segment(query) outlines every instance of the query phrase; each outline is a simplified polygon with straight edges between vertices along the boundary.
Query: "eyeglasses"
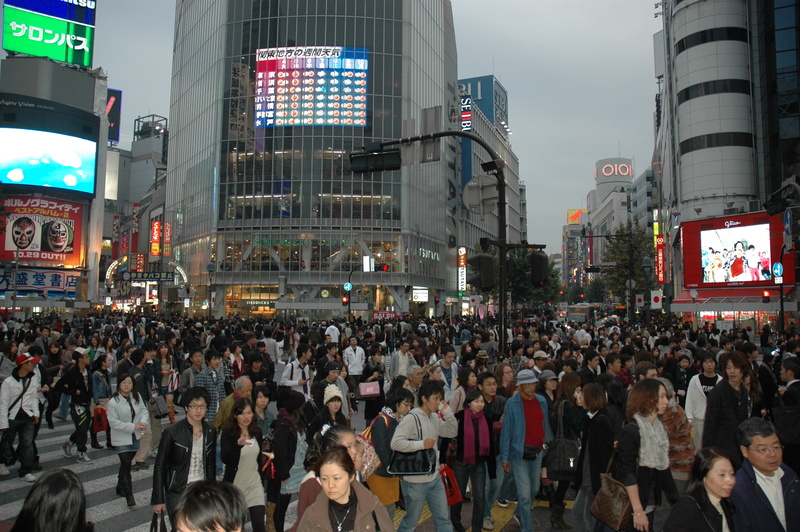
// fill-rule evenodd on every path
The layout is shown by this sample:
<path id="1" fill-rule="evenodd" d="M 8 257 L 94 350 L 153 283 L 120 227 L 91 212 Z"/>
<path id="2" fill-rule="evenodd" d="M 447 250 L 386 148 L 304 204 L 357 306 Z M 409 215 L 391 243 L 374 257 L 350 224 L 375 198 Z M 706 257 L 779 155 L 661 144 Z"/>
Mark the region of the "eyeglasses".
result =
<path id="1" fill-rule="evenodd" d="M 201 410 L 206 409 L 208 408 L 206 404 L 191 404 L 187 406 L 188 409 L 193 410 Z"/>
<path id="2" fill-rule="evenodd" d="M 774 445 L 770 447 L 763 446 L 756 448 L 747 448 L 761 455 L 773 454 L 777 454 L 782 452 L 785 446 L 782 445 Z"/>
<path id="3" fill-rule="evenodd" d="M 406 406 L 410 408 L 414 406 L 413 405 L 412 403 L 405 402 L 400 403 L 404 406 Z"/>

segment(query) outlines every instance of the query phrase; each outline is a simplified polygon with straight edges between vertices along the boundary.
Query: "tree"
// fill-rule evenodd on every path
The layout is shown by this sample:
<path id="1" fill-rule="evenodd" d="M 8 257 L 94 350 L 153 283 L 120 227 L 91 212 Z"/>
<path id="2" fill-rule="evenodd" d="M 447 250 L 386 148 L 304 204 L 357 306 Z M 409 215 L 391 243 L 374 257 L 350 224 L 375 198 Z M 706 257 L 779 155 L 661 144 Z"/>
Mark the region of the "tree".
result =
<path id="1" fill-rule="evenodd" d="M 634 292 L 643 293 L 652 287 L 653 282 L 651 276 L 645 273 L 641 266 L 642 260 L 645 256 L 652 257 L 652 250 L 653 246 L 652 237 L 645 228 L 633 223 L 629 220 L 625 225 L 621 226 L 612 234 L 616 237 L 606 239 L 606 244 L 602 258 L 603 263 L 616 263 L 613 267 L 603 268 L 601 275 L 604 283 L 613 294 L 623 300 L 625 299 L 626 283 L 631 276 L 635 282 Z"/>
<path id="2" fill-rule="evenodd" d="M 604 303 L 608 295 L 608 290 L 602 277 L 596 277 L 590 281 L 587 287 L 586 294 L 586 300 L 597 303 Z"/>

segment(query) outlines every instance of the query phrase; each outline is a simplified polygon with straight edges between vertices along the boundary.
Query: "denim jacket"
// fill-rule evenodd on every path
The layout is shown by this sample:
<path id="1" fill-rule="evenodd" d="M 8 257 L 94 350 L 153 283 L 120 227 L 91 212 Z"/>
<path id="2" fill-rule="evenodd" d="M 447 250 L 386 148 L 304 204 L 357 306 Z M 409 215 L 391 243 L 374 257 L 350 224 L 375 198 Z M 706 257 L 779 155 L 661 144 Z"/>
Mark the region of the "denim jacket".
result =
<path id="1" fill-rule="evenodd" d="M 510 462 L 522 460 L 526 428 L 526 423 L 522 401 L 519 392 L 506 402 L 503 425 L 500 440 L 500 449 L 499 458 L 501 462 Z M 544 442 L 545 448 L 540 454 L 544 456 L 546 452 L 546 444 L 553 440 L 553 435 L 549 421 L 549 413 L 546 401 L 543 397 L 535 394 L 543 413 Z"/>

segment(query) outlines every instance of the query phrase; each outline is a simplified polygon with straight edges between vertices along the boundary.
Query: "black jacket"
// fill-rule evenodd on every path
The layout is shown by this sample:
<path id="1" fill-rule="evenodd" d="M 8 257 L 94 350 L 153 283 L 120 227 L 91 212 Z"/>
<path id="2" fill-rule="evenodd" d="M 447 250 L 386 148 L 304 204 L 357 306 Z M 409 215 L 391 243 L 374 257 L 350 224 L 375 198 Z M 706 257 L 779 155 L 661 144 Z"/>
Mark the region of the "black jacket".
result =
<path id="1" fill-rule="evenodd" d="M 151 498 L 151 505 L 164 504 L 166 492 L 178 497 L 185 490 L 188 478 L 193 438 L 193 427 L 184 419 L 172 425 L 165 427 L 159 447 L 153 474 L 153 488 Z M 212 423 L 202 420 L 205 467 L 205 479 L 214 481 L 216 477 L 216 431 Z"/>
<path id="2" fill-rule="evenodd" d="M 645 508 L 652 503 L 658 506 L 661 502 L 661 493 L 664 492 L 670 495 L 677 493 L 673 477 L 669 468 L 662 471 L 648 467 L 639 466 L 638 462 L 641 440 L 639 428 L 636 422 L 629 422 L 623 429 L 618 441 L 614 463 L 613 472 L 614 479 L 620 481 L 626 486 L 638 485 L 641 506 Z M 654 500 L 649 496 L 654 493 Z"/>
<path id="3" fill-rule="evenodd" d="M 733 519 L 734 509 L 733 503 L 728 499 L 722 499 L 720 504 L 724 515 L 720 514 L 708 500 L 698 501 L 692 495 L 687 495 L 679 500 L 671 509 L 662 532 L 723 532 L 723 517 L 727 522 L 730 532 L 736 532 Z"/>
<path id="4" fill-rule="evenodd" d="M 747 392 L 742 384 L 738 391 L 733 388 L 727 379 L 719 382 L 708 395 L 705 423 L 703 437 L 703 447 L 713 447 L 726 452 L 732 459 L 735 470 L 739 468 L 743 462 L 737 439 L 737 432 L 739 424 L 749 417 Z"/>
<path id="5" fill-rule="evenodd" d="M 276 469 L 276 480 L 283 481 L 289 478 L 291 470 L 294 465 L 296 451 L 298 439 L 298 431 L 292 418 L 285 409 L 280 409 L 277 418 L 272 424 L 274 449 L 273 450 L 275 456 L 274 461 Z"/>
<path id="6" fill-rule="evenodd" d="M 234 437 L 228 430 L 222 430 L 219 435 L 221 452 L 220 455 L 222 461 L 225 466 L 223 481 L 233 483 L 238 469 L 241 452 L 241 448 L 237 442 L 239 437 Z M 263 438 L 260 430 L 256 427 L 250 436 L 256 440 L 256 445 L 261 449 Z"/>
<path id="7" fill-rule="evenodd" d="M 615 435 L 605 409 L 599 411 L 593 418 L 585 415 L 581 441 L 582 445 L 576 468 L 575 486 L 579 489 L 583 482 L 584 462 L 587 458 L 587 448 L 588 454 L 592 491 L 596 495 L 600 488 L 600 474 L 606 472 L 610 458 L 614 448 Z"/>
<path id="8" fill-rule="evenodd" d="M 88 379 L 88 385 L 78 368 L 78 363 L 71 365 L 63 374 L 54 387 L 55 390 L 70 395 L 72 403 L 83 405 L 89 405 L 93 397 L 93 388 L 91 372 L 88 367 L 86 368 Z"/>
<path id="9" fill-rule="evenodd" d="M 484 423 L 487 425 L 489 437 L 489 456 L 482 457 L 477 455 L 478 449 L 475 449 L 476 454 L 475 458 L 477 463 L 487 462 L 489 478 L 494 479 L 496 474 L 496 458 L 499 453 L 499 448 L 495 446 L 492 425 L 487 416 L 484 416 L 478 420 L 478 423 Z M 455 460 L 459 462 L 463 463 L 464 439 L 465 410 L 461 410 L 454 415 L 458 423 L 458 432 L 456 438 L 457 446 Z M 475 426 L 474 433 L 477 441 L 478 432 Z"/>

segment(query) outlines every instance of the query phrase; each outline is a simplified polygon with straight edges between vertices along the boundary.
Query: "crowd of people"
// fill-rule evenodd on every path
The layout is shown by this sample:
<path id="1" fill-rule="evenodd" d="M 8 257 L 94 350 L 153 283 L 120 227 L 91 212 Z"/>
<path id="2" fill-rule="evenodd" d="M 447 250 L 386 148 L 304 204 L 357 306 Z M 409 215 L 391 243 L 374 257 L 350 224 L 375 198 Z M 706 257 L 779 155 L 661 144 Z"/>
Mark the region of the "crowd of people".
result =
<path id="1" fill-rule="evenodd" d="M 258 320 L 233 317 L 202 323 L 181 318 L 108 315 L 69 320 L 54 318 L 0 323 L 0 429 L 3 433 L 2 477 L 18 462 L 18 477 L 34 484 L 14 528 L 39 530 L 32 524 L 47 514 L 30 510 L 54 484 L 73 487 L 78 477 L 64 470 L 42 473 L 35 439 L 41 428 L 71 418 L 74 430 L 61 449 L 81 467 L 92 464 L 89 448 L 113 447 L 120 460 L 116 493 L 136 508 L 130 471 L 153 470 L 151 504 L 155 513 L 167 516 L 174 530 L 207 530 L 198 522 L 249 521 L 254 532 L 284 530 L 290 500 L 297 498 L 297 517 L 292 530 L 393 530 L 396 507 L 406 511 L 396 530 L 415 530 L 426 503 L 437 531 L 494 530 L 493 508 L 514 506 L 514 517 L 524 532 L 533 531 L 531 506 L 536 497 L 549 502 L 551 526 L 579 530 L 610 529 L 590 512 L 607 472 L 624 485 L 632 508 L 630 529 L 653 530 L 655 509 L 665 502 L 671 506 L 664 530 L 797 530 L 800 526 L 799 442 L 783 440 L 773 424 L 776 408 L 800 404 L 800 335 L 775 335 L 766 326 L 758 340 L 748 329 L 720 331 L 709 325 L 666 323 L 650 327 L 609 324 L 565 324 L 544 320 L 517 322 L 503 332 L 493 325 L 471 320 L 404 318 L 395 322 Z M 189 495 L 196 490 L 209 498 L 234 497 L 227 514 L 212 516 Z M 550 449 L 571 440 L 580 451 L 565 468 Z M 462 500 L 449 499 L 438 468 L 450 466 Z M 89 530 L 82 507 L 65 530 Z M 471 500 L 471 515 L 463 515 L 463 500 Z M 505 333 L 508 349 L 503 352 L 497 339 Z M 570 512 L 565 503 L 570 492 L 575 502 Z M 353 421 L 363 413 L 365 431 Z M 214 483 L 233 486 L 215 492 Z"/>

